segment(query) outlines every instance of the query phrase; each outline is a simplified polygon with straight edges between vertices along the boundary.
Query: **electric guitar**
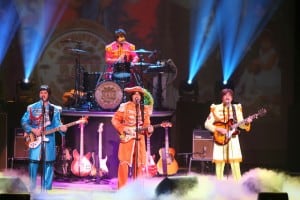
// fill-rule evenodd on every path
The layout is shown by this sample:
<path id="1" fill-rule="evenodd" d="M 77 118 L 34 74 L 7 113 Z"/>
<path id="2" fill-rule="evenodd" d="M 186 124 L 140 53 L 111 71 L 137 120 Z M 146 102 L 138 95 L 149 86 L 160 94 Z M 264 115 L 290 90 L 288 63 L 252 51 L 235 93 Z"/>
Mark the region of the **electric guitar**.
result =
<path id="1" fill-rule="evenodd" d="M 92 169 L 92 165 L 90 161 L 91 155 L 91 153 L 89 152 L 85 155 L 83 155 L 83 144 L 84 134 L 83 130 L 84 128 L 84 124 L 80 124 L 80 153 L 78 153 L 77 149 L 74 149 L 73 152 L 73 157 L 74 159 L 71 164 L 71 170 L 74 175 L 82 177 L 90 175 Z"/>
<path id="2" fill-rule="evenodd" d="M 168 131 L 168 127 L 165 127 L 165 147 L 160 149 L 159 152 L 160 158 L 157 163 L 157 165 L 158 173 L 162 175 L 173 175 L 177 173 L 178 169 L 178 164 L 174 157 L 175 155 L 175 149 L 169 147 Z"/>
<path id="3" fill-rule="evenodd" d="M 106 164 L 107 160 L 107 154 L 102 160 L 102 136 L 103 128 L 103 124 L 102 121 L 99 125 L 98 130 L 99 137 L 98 144 L 98 148 L 99 164 L 99 174 L 101 175 L 106 174 L 108 173 L 108 169 Z"/>
<path id="4" fill-rule="evenodd" d="M 146 137 L 147 144 L 146 161 L 146 174 L 148 177 L 152 177 L 156 175 L 157 173 L 157 167 L 151 154 L 151 150 L 150 139 L 151 136 L 150 135 Z"/>
<path id="5" fill-rule="evenodd" d="M 60 127 L 56 127 L 58 128 L 52 128 L 54 129 L 47 130 L 42 134 L 40 134 L 44 136 L 42 139 L 42 136 L 36 136 L 32 133 L 26 134 L 25 137 L 25 144 L 30 148 L 34 148 L 38 147 L 41 143 L 43 141 L 47 142 L 50 140 L 46 137 L 45 137 L 46 135 L 51 134 L 60 130 Z M 87 117 L 83 117 L 78 120 L 64 125 L 67 127 L 70 127 L 79 124 L 83 124 L 87 123 Z"/>
<path id="6" fill-rule="evenodd" d="M 123 132 L 125 133 L 120 135 L 120 140 L 122 143 L 126 143 L 135 138 L 136 136 L 136 127 L 127 127 L 127 132 Z M 163 127 L 169 127 L 173 125 L 169 122 L 163 122 L 159 124 L 151 125 L 154 127 L 152 128 Z M 142 132 L 148 129 L 149 127 L 149 126 L 147 127 L 138 127 L 137 133 L 138 132 L 139 134 L 143 134 Z"/>
<path id="7" fill-rule="evenodd" d="M 266 114 L 266 112 L 267 112 L 265 108 L 263 108 L 258 111 L 258 112 L 254 114 L 249 116 L 243 120 L 234 124 L 233 120 L 231 119 L 227 122 L 226 123 L 220 122 L 215 122 L 214 125 L 221 128 L 225 128 L 229 130 L 227 133 L 228 134 L 222 134 L 217 131 L 216 130 L 213 134 L 214 140 L 217 144 L 222 145 L 226 145 L 234 135 L 238 135 L 240 132 L 240 130 L 238 130 L 238 127 L 246 122 L 247 119 L 256 119 Z"/>

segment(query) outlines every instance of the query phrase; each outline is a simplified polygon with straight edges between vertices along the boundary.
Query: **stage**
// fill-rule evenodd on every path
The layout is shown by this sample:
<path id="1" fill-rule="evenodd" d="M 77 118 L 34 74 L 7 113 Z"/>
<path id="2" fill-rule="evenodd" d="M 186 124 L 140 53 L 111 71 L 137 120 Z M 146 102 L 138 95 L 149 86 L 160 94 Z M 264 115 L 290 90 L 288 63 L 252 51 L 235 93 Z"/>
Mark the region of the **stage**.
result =
<path id="1" fill-rule="evenodd" d="M 186 200 L 216 200 L 220 199 L 227 200 L 237 199 L 250 200 L 268 200 L 272 199 L 289 200 L 296 200 L 300 199 L 300 177 L 275 170 L 271 170 L 259 168 L 255 168 L 244 173 L 240 181 L 236 181 L 232 179 L 231 175 L 224 177 L 224 180 L 217 180 L 213 174 L 208 174 L 195 172 L 185 173 L 180 173 L 170 176 L 141 177 L 137 179 L 129 179 L 128 183 L 122 189 L 117 189 L 117 178 L 108 179 L 99 183 L 95 183 L 93 179 L 70 180 L 54 179 L 52 190 L 45 191 L 41 191 L 39 186 L 35 192 L 29 193 L 26 189 L 29 184 L 28 178 L 26 174 L 15 171 L 6 171 L 4 176 L 0 173 L 1 186 L 0 193 L 0 199 L 4 199 L 9 200 L 8 195 L 10 199 L 35 200 L 46 200 L 50 199 L 61 200 L 83 200 L 96 200 L 100 199 L 111 200 L 119 199 L 126 200 L 152 200 L 156 199 L 165 200 L 175 199 Z M 38 176 L 38 184 L 40 180 Z M 12 181 L 14 176 L 15 181 Z"/>

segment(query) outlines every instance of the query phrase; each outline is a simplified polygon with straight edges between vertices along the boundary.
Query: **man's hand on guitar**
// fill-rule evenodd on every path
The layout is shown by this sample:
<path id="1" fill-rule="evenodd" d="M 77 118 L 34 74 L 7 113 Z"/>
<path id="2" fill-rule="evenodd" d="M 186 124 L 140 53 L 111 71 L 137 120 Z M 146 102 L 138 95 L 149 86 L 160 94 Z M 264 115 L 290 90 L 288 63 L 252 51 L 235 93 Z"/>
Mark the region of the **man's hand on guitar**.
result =
<path id="1" fill-rule="evenodd" d="M 63 125 L 59 127 L 59 130 L 63 132 L 66 132 L 67 130 L 67 126 Z"/>
<path id="2" fill-rule="evenodd" d="M 153 133 L 154 129 L 155 128 L 151 125 L 147 127 L 149 128 L 147 130 L 149 135 L 150 134 L 151 135 Z"/>
<path id="3" fill-rule="evenodd" d="M 216 131 L 221 134 L 226 135 L 228 131 L 227 130 L 227 129 L 219 127 L 218 128 L 217 126 Z"/>
<path id="4" fill-rule="evenodd" d="M 41 134 L 41 129 L 40 128 L 36 129 L 38 128 L 32 128 L 31 131 L 35 136 L 40 136 Z"/>

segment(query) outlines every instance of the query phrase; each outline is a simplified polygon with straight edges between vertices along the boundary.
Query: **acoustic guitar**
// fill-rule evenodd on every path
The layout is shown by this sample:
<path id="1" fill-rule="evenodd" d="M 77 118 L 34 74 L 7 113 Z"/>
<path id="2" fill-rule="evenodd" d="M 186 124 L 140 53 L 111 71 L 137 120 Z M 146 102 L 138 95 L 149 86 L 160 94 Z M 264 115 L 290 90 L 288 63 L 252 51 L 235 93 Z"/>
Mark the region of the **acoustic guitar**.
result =
<path id="1" fill-rule="evenodd" d="M 78 153 L 77 149 L 74 149 L 73 152 L 73 160 L 71 164 L 71 170 L 74 175 L 82 177 L 90 175 L 92 169 L 92 165 L 90 161 L 91 157 L 91 153 L 89 152 L 85 155 L 83 155 L 83 149 L 84 131 L 84 124 L 80 124 L 80 153 Z"/>
<path id="2" fill-rule="evenodd" d="M 175 155 L 175 149 L 169 147 L 169 138 L 168 127 L 165 127 L 165 147 L 160 149 L 159 152 L 160 158 L 157 163 L 157 169 L 159 174 L 162 175 L 173 175 L 177 173 L 178 169 L 178 164 L 174 157 Z"/>
<path id="3" fill-rule="evenodd" d="M 267 112 L 265 108 L 263 108 L 258 111 L 258 112 L 254 114 L 249 116 L 243 120 L 234 124 L 233 120 L 231 119 L 227 122 L 226 123 L 220 122 L 216 122 L 213 124 L 217 127 L 224 128 L 228 129 L 228 130 L 227 134 L 222 134 L 217 131 L 216 130 L 213 134 L 214 140 L 217 144 L 222 145 L 226 145 L 230 140 L 233 136 L 240 134 L 240 130 L 238 130 L 238 127 L 246 122 L 247 119 L 256 119 L 266 114 L 266 112 Z"/>

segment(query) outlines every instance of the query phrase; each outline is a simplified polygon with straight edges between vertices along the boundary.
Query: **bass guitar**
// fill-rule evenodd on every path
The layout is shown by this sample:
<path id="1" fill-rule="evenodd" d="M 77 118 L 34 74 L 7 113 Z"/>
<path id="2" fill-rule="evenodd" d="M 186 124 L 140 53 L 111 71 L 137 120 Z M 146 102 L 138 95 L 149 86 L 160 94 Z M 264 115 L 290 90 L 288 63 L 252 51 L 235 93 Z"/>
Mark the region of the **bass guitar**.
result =
<path id="1" fill-rule="evenodd" d="M 144 134 L 143 133 L 141 133 L 149 128 L 149 126 L 147 127 L 138 127 L 138 130 L 136 131 L 136 127 L 127 127 L 127 132 L 124 132 L 124 134 L 120 135 L 120 140 L 122 143 L 126 143 L 135 138 L 136 137 L 136 133 L 137 131 L 139 135 L 140 134 Z M 162 127 L 169 127 L 173 125 L 169 122 L 164 122 L 162 123 L 153 125 L 152 124 L 153 128 Z"/>
<path id="2" fill-rule="evenodd" d="M 174 157 L 175 155 L 175 149 L 169 147 L 169 138 L 168 127 L 165 127 L 165 147 L 160 149 L 159 152 L 160 158 L 157 163 L 157 169 L 159 174 L 162 175 L 173 175 L 177 173 L 178 169 L 178 164 Z"/>
<path id="3" fill-rule="evenodd" d="M 74 175 L 82 177 L 90 175 L 92 169 L 92 165 L 90 161 L 91 157 L 91 153 L 89 152 L 85 155 L 83 155 L 83 144 L 84 134 L 83 130 L 84 128 L 84 124 L 80 124 L 80 154 L 75 148 L 73 151 L 73 160 L 71 164 L 71 170 Z"/>
<path id="4" fill-rule="evenodd" d="M 47 142 L 50 140 L 46 137 L 45 136 L 49 134 L 51 134 L 60 130 L 60 127 L 59 127 L 44 131 L 41 135 L 43 135 L 43 139 L 42 136 L 36 136 L 32 133 L 28 134 L 26 134 L 25 139 L 25 144 L 30 148 L 34 148 L 38 147 L 41 143 L 42 141 Z M 64 125 L 67 127 L 70 127 L 79 124 L 83 124 L 87 123 L 87 117 L 83 117 L 78 120 Z"/>
<path id="5" fill-rule="evenodd" d="M 249 116 L 243 120 L 234 124 L 233 120 L 231 119 L 227 122 L 226 123 L 220 122 L 215 122 L 214 124 L 216 127 L 225 128 L 229 130 L 226 134 L 218 133 L 220 132 L 216 131 L 213 133 L 214 140 L 217 144 L 221 145 L 225 145 L 229 142 L 232 137 L 239 134 L 240 132 L 240 130 L 238 130 L 238 127 L 243 124 L 248 120 L 246 119 L 256 119 L 266 114 L 266 112 L 267 112 L 265 108 L 263 108 L 258 111 L 258 112 L 254 114 Z"/>

